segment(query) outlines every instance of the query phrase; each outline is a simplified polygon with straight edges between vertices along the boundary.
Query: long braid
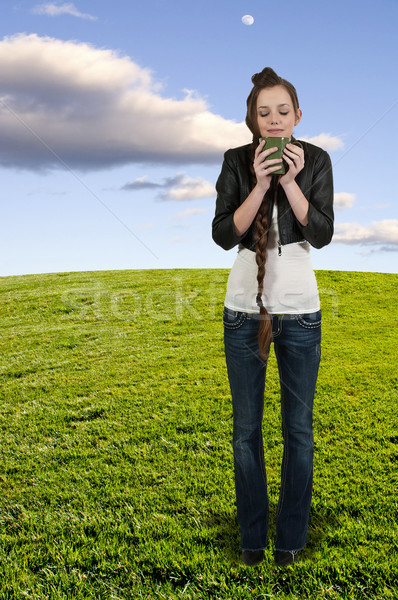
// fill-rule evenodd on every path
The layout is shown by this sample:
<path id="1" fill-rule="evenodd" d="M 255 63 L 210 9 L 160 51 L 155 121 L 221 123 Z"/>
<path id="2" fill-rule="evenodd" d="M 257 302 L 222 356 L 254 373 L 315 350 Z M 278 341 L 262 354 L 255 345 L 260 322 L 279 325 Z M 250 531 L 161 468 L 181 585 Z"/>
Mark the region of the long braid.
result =
<path id="1" fill-rule="evenodd" d="M 256 263 L 258 268 L 257 275 L 258 286 L 257 291 L 256 302 L 260 309 L 260 322 L 258 334 L 258 339 L 260 355 L 265 361 L 268 356 L 272 331 L 271 320 L 268 312 L 262 301 L 262 296 L 264 283 L 267 252 L 268 228 L 268 204 L 264 198 L 254 220 L 254 235 L 256 258 Z M 252 166 L 253 160 L 249 161 L 253 188 L 256 182 L 256 176 Z M 250 151 L 251 159 L 254 159 L 255 145 L 253 141 Z"/>
<path id="2" fill-rule="evenodd" d="M 268 356 L 272 330 L 270 315 L 263 303 L 262 298 L 264 283 L 268 233 L 268 215 L 267 217 L 268 208 L 267 203 L 263 201 L 257 214 L 255 220 L 256 261 L 258 269 L 257 274 L 257 281 L 258 285 L 256 302 L 260 309 L 260 321 L 258 335 L 258 339 L 260 356 L 266 360 Z"/>

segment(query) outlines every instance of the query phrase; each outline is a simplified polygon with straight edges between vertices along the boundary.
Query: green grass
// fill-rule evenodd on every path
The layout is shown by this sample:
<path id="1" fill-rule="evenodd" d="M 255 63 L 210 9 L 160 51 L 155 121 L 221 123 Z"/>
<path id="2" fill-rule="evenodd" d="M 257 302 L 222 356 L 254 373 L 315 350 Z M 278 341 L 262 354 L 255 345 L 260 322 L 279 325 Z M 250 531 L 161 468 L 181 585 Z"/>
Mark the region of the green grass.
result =
<path id="1" fill-rule="evenodd" d="M 239 563 L 239 538 L 235 515 L 231 437 L 232 425 L 230 396 L 224 362 L 221 317 L 227 274 L 226 270 L 173 270 L 76 273 L 1 278 L 0 283 L 1 348 L 0 475 L 0 599 L 234 599 L 398 599 L 398 512 L 397 291 L 398 275 L 317 271 L 324 318 L 322 356 L 315 411 L 315 482 L 308 544 L 301 562 L 282 570 L 273 566 L 272 549 L 282 447 L 279 411 L 279 386 L 273 354 L 268 368 L 264 433 L 271 505 L 270 544 L 264 564 L 250 570 Z"/>

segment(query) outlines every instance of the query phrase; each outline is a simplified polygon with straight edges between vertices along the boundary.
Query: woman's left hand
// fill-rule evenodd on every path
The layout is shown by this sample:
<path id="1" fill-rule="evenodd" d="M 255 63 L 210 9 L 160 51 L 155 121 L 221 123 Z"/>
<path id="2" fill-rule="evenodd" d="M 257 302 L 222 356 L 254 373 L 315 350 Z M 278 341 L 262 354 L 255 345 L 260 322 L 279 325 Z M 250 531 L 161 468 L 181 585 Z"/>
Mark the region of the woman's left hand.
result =
<path id="1" fill-rule="evenodd" d="M 283 155 L 284 160 L 288 163 L 289 168 L 285 174 L 281 176 L 279 181 L 281 185 L 289 183 L 293 181 L 299 172 L 303 169 L 304 165 L 304 151 L 302 148 L 291 143 L 286 145 Z"/>

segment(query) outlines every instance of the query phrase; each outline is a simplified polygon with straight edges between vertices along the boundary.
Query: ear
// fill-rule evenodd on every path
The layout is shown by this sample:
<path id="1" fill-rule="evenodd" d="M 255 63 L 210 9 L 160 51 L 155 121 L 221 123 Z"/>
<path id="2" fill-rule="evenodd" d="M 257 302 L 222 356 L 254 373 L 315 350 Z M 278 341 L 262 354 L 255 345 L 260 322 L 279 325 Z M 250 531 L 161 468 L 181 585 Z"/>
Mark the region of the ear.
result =
<path id="1" fill-rule="evenodd" d="M 298 109 L 296 114 L 295 125 L 299 125 L 297 124 L 301 121 L 302 113 L 301 109 Z"/>

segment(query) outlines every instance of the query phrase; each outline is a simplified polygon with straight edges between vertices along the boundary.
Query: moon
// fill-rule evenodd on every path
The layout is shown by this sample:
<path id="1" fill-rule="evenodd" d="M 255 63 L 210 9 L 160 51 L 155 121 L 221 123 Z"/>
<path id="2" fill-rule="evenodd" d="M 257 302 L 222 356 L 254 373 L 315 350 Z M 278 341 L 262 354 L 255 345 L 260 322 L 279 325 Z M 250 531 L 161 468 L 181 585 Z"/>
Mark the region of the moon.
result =
<path id="1" fill-rule="evenodd" d="M 241 20 L 244 25 L 249 26 L 253 24 L 254 23 L 254 19 L 252 15 L 244 15 Z"/>

